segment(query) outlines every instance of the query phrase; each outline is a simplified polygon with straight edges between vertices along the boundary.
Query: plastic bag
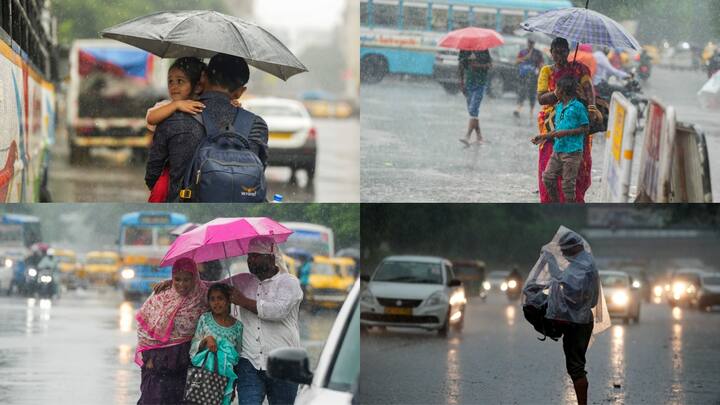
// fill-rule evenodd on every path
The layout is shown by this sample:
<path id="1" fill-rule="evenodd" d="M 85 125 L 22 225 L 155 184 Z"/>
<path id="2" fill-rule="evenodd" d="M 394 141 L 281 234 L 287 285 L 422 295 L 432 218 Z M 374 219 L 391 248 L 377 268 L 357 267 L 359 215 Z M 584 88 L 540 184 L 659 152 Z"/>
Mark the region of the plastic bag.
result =
<path id="1" fill-rule="evenodd" d="M 542 253 L 531 270 L 527 278 L 523 287 L 522 305 L 534 305 L 546 301 L 551 293 L 551 284 L 552 278 L 547 264 Z M 599 292 L 597 305 L 591 309 L 594 318 L 593 333 L 590 343 L 591 345 L 596 335 L 603 332 L 611 326 L 611 321 L 602 289 L 602 285 L 599 283 Z M 562 254 L 558 242 L 560 237 L 571 230 L 564 226 L 560 226 L 553 238 L 549 243 L 543 246 L 542 251 L 548 251 L 555 259 L 561 271 L 568 267 L 569 263 Z M 583 237 L 583 246 L 586 251 L 591 253 L 591 247 Z M 543 293 L 546 297 L 538 295 Z"/>

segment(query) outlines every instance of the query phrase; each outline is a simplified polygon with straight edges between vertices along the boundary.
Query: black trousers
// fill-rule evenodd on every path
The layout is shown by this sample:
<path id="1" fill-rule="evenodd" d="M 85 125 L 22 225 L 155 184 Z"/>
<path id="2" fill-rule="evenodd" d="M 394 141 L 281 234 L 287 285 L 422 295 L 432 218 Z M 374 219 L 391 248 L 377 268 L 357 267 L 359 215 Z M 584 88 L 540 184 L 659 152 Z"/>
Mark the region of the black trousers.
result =
<path id="1" fill-rule="evenodd" d="M 565 326 L 563 336 L 563 349 L 565 356 L 567 371 L 573 382 L 584 377 L 587 374 L 585 370 L 586 359 L 585 357 L 592 331 L 594 322 L 586 324 L 570 323 Z"/>

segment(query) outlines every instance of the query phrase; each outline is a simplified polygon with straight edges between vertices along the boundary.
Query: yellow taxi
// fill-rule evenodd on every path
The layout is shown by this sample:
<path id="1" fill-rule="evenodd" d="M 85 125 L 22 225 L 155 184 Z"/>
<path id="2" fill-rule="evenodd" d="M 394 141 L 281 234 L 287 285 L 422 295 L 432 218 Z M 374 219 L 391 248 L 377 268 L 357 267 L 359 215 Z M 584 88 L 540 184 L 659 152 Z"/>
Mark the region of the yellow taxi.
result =
<path id="1" fill-rule="evenodd" d="M 83 272 L 85 277 L 90 281 L 94 283 L 102 283 L 113 284 L 118 281 L 119 268 L 123 265 L 118 253 L 113 251 L 91 251 L 86 254 L 84 270 Z"/>
<path id="2" fill-rule="evenodd" d="M 293 275 L 297 277 L 298 277 L 298 266 L 300 265 L 299 261 L 290 256 L 283 254 L 283 259 L 284 259 L 288 269 L 289 274 Z"/>
<path id="3" fill-rule="evenodd" d="M 68 249 L 62 249 L 52 248 L 48 250 L 48 254 L 54 257 L 58 263 L 58 269 L 64 274 L 72 274 L 79 270 L 81 266 L 79 264 L 77 260 L 77 256 L 75 251 Z"/>
<path id="4" fill-rule="evenodd" d="M 353 270 L 355 267 L 355 259 L 344 257 L 331 258 L 323 256 L 315 256 L 311 268 L 305 293 L 305 298 L 308 303 L 314 306 L 318 306 L 330 308 L 339 307 L 343 304 L 347 295 L 355 280 Z"/>

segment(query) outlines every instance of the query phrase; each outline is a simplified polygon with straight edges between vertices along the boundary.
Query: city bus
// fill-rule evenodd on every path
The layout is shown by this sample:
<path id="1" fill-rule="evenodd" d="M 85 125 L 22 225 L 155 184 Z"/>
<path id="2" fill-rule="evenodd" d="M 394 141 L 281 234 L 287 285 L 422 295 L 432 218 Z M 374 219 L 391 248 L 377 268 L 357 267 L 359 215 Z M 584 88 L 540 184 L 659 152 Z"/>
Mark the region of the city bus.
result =
<path id="1" fill-rule="evenodd" d="M 187 222 L 187 216 L 178 213 L 159 211 L 143 211 L 129 213 L 122 216 L 120 223 L 118 246 L 118 251 L 122 264 L 120 275 L 120 284 L 126 299 L 139 298 L 150 293 L 153 285 L 159 281 L 171 278 L 171 267 L 158 267 L 159 263 L 166 252 L 172 240 L 171 230 Z"/>
<path id="2" fill-rule="evenodd" d="M 11 292 L 15 286 L 19 292 L 23 288 L 25 281 L 25 259 L 30 253 L 30 247 L 34 244 L 40 242 L 42 238 L 39 218 L 34 216 L 7 213 L 0 215 L 0 287 L 7 292 Z"/>
<path id="3" fill-rule="evenodd" d="M 57 76 L 57 47 L 52 28 L 55 24 L 46 5 L 50 2 L 3 0 L 0 4 L 0 203 L 50 201 L 47 185 L 50 145 L 54 142 L 56 117 L 55 88 L 52 82 Z"/>
<path id="4" fill-rule="evenodd" d="M 387 73 L 432 77 L 435 54 L 439 49 L 436 45 L 442 36 L 452 30 L 473 26 L 493 29 L 506 35 L 520 28 L 520 23 L 529 17 L 553 9 L 572 7 L 570 0 L 432 0 L 428 1 L 408 0 L 360 0 L 361 13 L 360 20 L 361 51 L 361 80 L 366 83 L 380 82 Z"/>
<path id="5" fill-rule="evenodd" d="M 322 225 L 308 223 L 290 222 L 286 222 L 281 224 L 294 232 L 292 233 L 283 246 L 283 249 L 288 250 L 292 248 L 303 250 L 314 256 L 320 256 L 333 257 L 335 251 L 334 246 L 334 237 L 332 229 Z"/>

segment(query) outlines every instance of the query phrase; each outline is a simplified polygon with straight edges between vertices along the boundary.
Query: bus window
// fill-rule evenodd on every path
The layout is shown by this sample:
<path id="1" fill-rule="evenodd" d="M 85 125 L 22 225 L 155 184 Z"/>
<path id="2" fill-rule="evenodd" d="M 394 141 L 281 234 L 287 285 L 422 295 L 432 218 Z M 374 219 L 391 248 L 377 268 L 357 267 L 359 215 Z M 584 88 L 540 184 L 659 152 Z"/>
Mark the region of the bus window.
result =
<path id="1" fill-rule="evenodd" d="M 455 6 L 453 9 L 453 25 L 452 29 L 455 30 L 465 28 L 470 26 L 469 13 L 469 8 L 465 7 Z"/>
<path id="2" fill-rule="evenodd" d="M 361 1 L 360 6 L 360 22 L 361 26 L 367 26 L 368 24 L 368 15 L 369 17 L 368 10 L 368 3 L 365 1 Z"/>
<path id="3" fill-rule="evenodd" d="M 475 8 L 473 13 L 474 15 L 474 26 L 479 27 L 494 29 L 496 28 L 496 10 L 480 9 Z"/>
<path id="4" fill-rule="evenodd" d="M 397 3 L 383 3 L 373 2 L 373 13 L 374 25 L 380 27 L 389 27 L 396 28 L 398 23 L 398 7 Z"/>
<path id="5" fill-rule="evenodd" d="M 134 246 L 148 246 L 152 245 L 152 228 L 127 228 L 125 235 L 125 245 Z"/>
<path id="6" fill-rule="evenodd" d="M 168 233 L 164 232 L 164 230 L 163 229 L 159 229 L 159 233 L 157 239 L 158 246 L 169 246 L 172 242 L 172 237 L 173 236 Z"/>
<path id="7" fill-rule="evenodd" d="M 403 9 L 403 27 L 407 30 L 425 30 L 427 25 L 427 15 L 428 7 L 426 3 L 415 3 L 405 2 Z"/>
<path id="8" fill-rule="evenodd" d="M 437 6 L 433 5 L 432 12 L 432 31 L 441 32 L 448 32 L 448 6 Z"/>

